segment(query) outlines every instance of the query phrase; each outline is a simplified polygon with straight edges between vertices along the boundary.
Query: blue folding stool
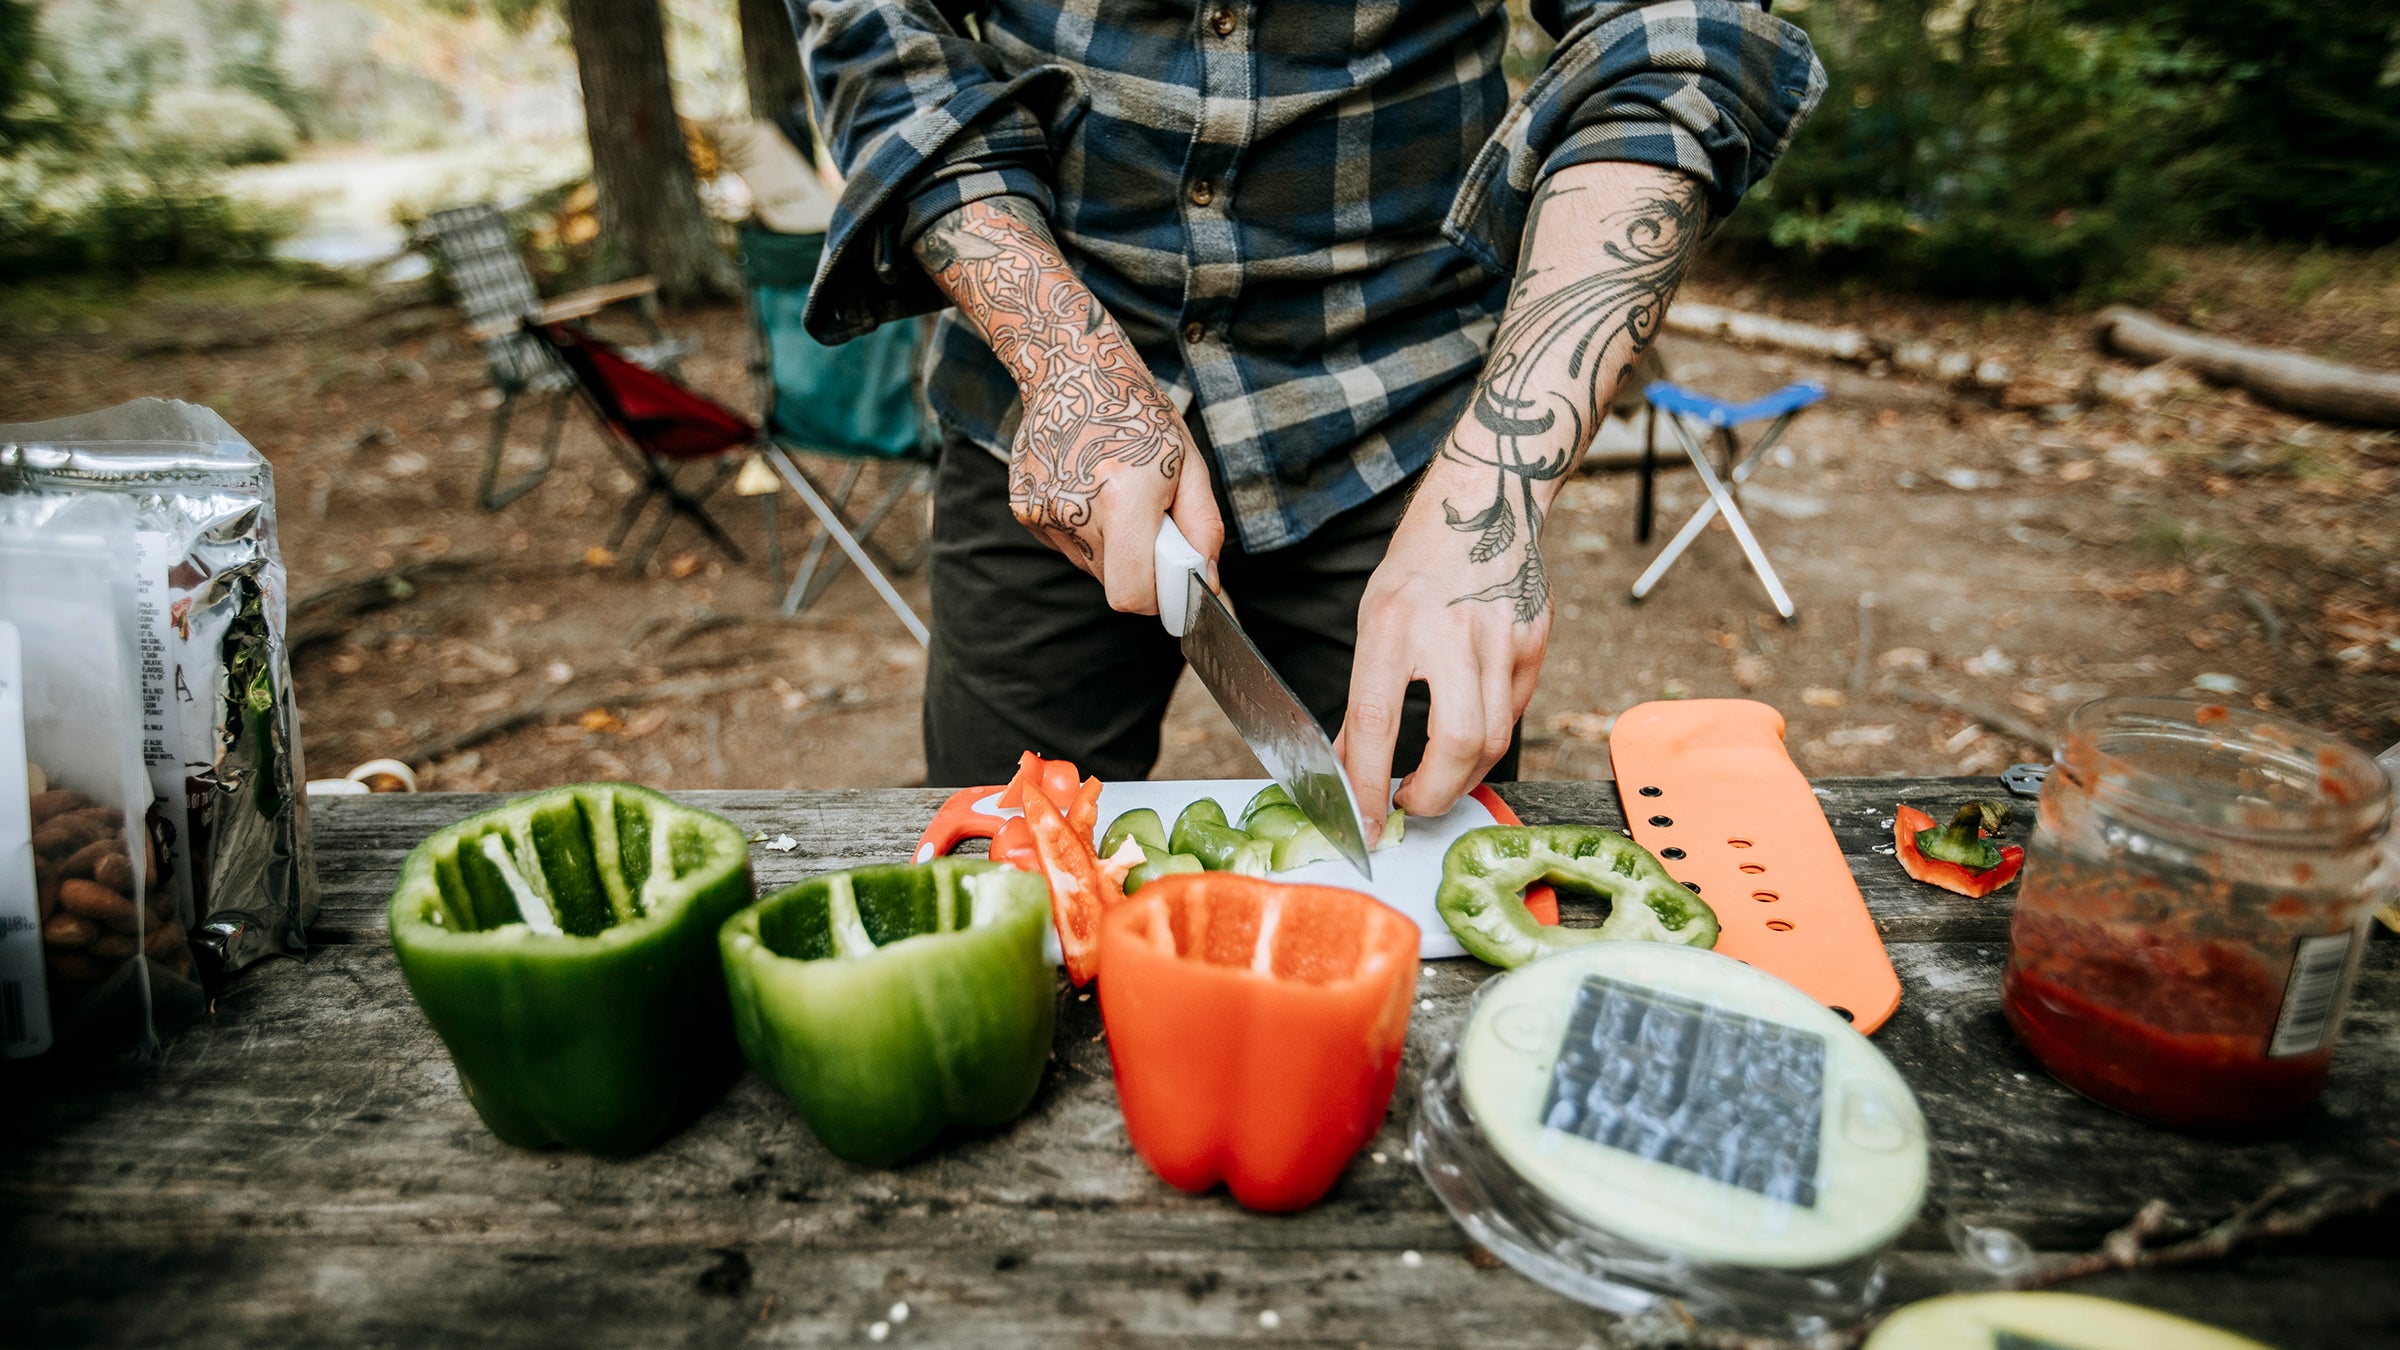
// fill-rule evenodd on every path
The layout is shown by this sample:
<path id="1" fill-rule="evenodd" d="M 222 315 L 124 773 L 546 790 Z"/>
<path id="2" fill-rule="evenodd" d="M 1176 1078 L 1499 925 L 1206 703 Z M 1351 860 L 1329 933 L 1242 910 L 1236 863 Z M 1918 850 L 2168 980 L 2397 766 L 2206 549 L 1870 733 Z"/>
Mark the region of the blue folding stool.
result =
<path id="1" fill-rule="evenodd" d="M 1794 383 L 1743 404 L 1718 400 L 1663 381 L 1653 381 L 1644 392 L 1649 407 L 1638 512 L 1637 541 L 1649 542 L 1654 514 L 1654 480 L 1657 467 L 1656 433 L 1659 415 L 1663 410 L 1709 497 L 1634 583 L 1630 599 L 1641 602 L 1715 515 L 1721 512 L 1775 607 L 1788 624 L 1798 622 L 1795 608 L 1739 508 L 1737 491 L 1777 443 L 1798 413 L 1826 397 L 1826 387 L 1812 380 Z M 1696 419 L 1714 431 L 1724 458 L 1723 470 L 1712 464 L 1692 423 Z M 1746 453 L 1740 448 L 1733 428 L 1771 419 L 1771 424 Z"/>

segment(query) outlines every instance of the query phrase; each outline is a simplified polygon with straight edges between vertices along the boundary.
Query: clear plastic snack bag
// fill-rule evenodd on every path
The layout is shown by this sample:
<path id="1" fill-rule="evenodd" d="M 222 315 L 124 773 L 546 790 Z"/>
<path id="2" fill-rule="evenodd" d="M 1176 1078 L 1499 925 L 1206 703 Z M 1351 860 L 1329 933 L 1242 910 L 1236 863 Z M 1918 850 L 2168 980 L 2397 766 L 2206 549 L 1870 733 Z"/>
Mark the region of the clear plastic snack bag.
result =
<path id="1" fill-rule="evenodd" d="M 196 1013 L 202 998 L 174 891 L 159 885 L 151 822 L 153 795 L 143 760 L 138 652 L 134 640 L 134 510 L 121 497 L 0 496 L 0 1057 L 23 1059 L 69 1043 L 155 1046 L 157 1034 Z"/>
<path id="2" fill-rule="evenodd" d="M 35 499 L 109 497 L 131 506 L 133 547 L 122 568 L 135 600 L 124 630 L 140 655 L 141 749 L 156 803 L 150 819 L 162 888 L 170 892 L 202 974 L 213 981 L 268 955 L 301 955 L 318 894 L 308 834 L 296 707 L 285 635 L 285 572 L 276 537 L 272 473 L 263 456 L 212 410 L 173 400 L 141 399 L 89 414 L 0 428 L 0 493 Z"/>

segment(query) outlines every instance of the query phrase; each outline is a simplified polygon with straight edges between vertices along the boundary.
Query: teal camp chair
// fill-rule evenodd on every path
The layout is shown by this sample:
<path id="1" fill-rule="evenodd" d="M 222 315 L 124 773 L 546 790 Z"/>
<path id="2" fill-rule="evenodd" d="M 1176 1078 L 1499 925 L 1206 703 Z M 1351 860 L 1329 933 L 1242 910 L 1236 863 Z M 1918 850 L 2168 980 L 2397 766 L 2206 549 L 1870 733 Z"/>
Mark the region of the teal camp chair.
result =
<path id="1" fill-rule="evenodd" d="M 817 343 L 803 328 L 802 317 L 823 245 L 822 234 L 780 234 L 753 222 L 740 228 L 741 257 L 754 324 L 754 362 L 770 463 L 803 498 L 819 498 L 863 544 L 882 572 L 902 576 L 922 565 L 931 545 L 929 529 L 903 554 L 877 543 L 875 535 L 912 494 L 926 501 L 935 443 L 931 422 L 914 393 L 919 325 L 895 322 L 836 348 Z M 819 530 L 783 597 L 781 612 L 792 615 L 814 604 L 851 556 L 846 550 L 828 555 L 829 532 Z M 883 493 L 863 515 L 853 515 L 849 507 L 867 465 L 884 460 L 893 471 Z M 830 492 L 793 457 L 819 456 L 846 461 L 838 483 Z M 784 580 L 778 548 L 769 562 L 780 587 Z"/>

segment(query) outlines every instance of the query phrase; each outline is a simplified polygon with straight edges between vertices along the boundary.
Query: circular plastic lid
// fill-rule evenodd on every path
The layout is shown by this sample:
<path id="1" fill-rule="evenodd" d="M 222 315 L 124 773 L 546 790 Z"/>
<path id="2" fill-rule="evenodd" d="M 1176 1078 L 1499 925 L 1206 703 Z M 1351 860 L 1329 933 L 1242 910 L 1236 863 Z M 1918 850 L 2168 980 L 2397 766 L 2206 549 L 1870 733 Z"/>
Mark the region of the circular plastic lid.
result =
<path id="1" fill-rule="evenodd" d="M 1458 1045 L 1457 1070 L 1464 1107 L 1496 1153 L 1544 1198 L 1586 1224 L 1679 1258 L 1755 1267 L 1805 1270 L 1851 1261 L 1892 1241 L 1918 1214 L 1927 1188 L 1929 1160 L 1925 1122 L 1913 1094 L 1883 1054 L 1835 1014 L 1789 984 L 1711 951 L 1644 942 L 1607 942 L 1571 949 L 1498 977 L 1483 992 Z"/>

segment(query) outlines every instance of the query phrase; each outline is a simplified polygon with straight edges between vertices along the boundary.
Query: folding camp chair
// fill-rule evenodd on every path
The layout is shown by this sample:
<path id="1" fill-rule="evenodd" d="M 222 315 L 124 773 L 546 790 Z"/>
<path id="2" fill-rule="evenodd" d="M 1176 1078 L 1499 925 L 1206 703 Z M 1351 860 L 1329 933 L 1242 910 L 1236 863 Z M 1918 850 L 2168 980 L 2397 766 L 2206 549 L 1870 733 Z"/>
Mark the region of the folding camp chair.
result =
<path id="1" fill-rule="evenodd" d="M 1652 382 L 1644 394 L 1649 407 L 1637 517 L 1637 540 L 1649 542 L 1654 515 L 1654 482 L 1657 466 L 1656 433 L 1659 415 L 1663 411 L 1709 496 L 1635 582 L 1630 599 L 1640 602 L 1717 514 L 1721 513 L 1778 612 L 1788 624 L 1797 621 L 1797 611 L 1738 506 L 1738 491 L 1772 450 L 1799 412 L 1826 397 L 1825 386 L 1815 382 L 1797 382 L 1745 404 L 1717 400 L 1660 380 Z M 1715 467 L 1688 419 L 1698 419 L 1714 431 L 1723 455 L 1723 469 Z M 1771 419 L 1770 426 L 1745 453 L 1734 434 L 1735 427 Z"/>
<path id="2" fill-rule="evenodd" d="M 573 379 L 548 347 L 523 330 L 526 320 L 544 324 L 586 319 L 616 305 L 632 303 L 650 342 L 625 349 L 623 356 L 646 368 L 673 370 L 690 345 L 665 338 L 657 321 L 654 279 L 632 278 L 544 301 L 539 295 L 498 209 L 488 202 L 438 211 L 428 217 L 426 229 L 468 321 L 468 335 L 482 346 L 491 382 L 499 394 L 476 496 L 486 511 L 498 511 L 543 481 L 554 465 Z M 506 436 L 518 398 L 527 393 L 552 397 L 538 464 L 503 487 L 497 479 L 507 447 Z"/>
<path id="3" fill-rule="evenodd" d="M 921 565 L 931 545 L 929 528 L 904 552 L 896 553 L 876 542 L 877 533 L 911 495 L 928 502 L 934 440 L 915 393 L 916 325 L 890 324 L 839 347 L 825 347 L 807 334 L 800 321 L 822 244 L 822 235 L 782 235 L 750 223 L 739 231 L 758 356 L 754 363 L 774 466 L 785 477 L 806 480 L 878 558 L 879 570 L 902 576 Z M 842 557 L 826 560 L 827 535 L 815 537 L 783 598 L 782 611 L 791 615 L 814 604 L 837 574 Z M 881 495 L 861 514 L 853 514 L 852 502 L 869 465 L 881 460 L 891 467 Z M 793 457 L 819 456 L 845 461 L 838 482 L 829 487 Z"/>
<path id="4" fill-rule="evenodd" d="M 931 421 L 916 399 L 917 324 L 893 323 L 838 347 L 826 347 L 807 335 L 801 321 L 821 253 L 832 200 L 785 128 L 754 120 L 721 127 L 714 132 L 728 161 L 752 191 L 756 217 L 740 229 L 740 246 L 754 330 L 753 374 L 771 449 L 768 462 L 784 479 L 805 482 L 877 556 L 879 571 L 902 575 L 921 565 L 931 545 L 929 527 L 906 552 L 896 553 L 876 538 L 910 498 L 927 503 L 935 439 Z M 848 555 L 827 555 L 828 533 L 815 536 L 782 602 L 783 613 L 795 613 L 816 602 Z M 861 514 L 852 514 L 853 500 L 870 465 L 880 461 L 889 467 L 881 493 Z M 829 488 L 802 464 L 812 455 L 844 461 L 839 482 Z M 781 559 L 773 567 L 781 585 Z"/>
<path id="5" fill-rule="evenodd" d="M 762 445 L 761 430 L 747 418 L 664 374 L 639 367 L 605 342 L 564 324 L 526 325 L 527 331 L 557 358 L 616 444 L 642 478 L 619 518 L 607 546 L 619 550 L 654 501 L 662 507 L 654 528 L 628 559 L 629 570 L 640 571 L 677 518 L 687 519 L 733 560 L 742 561 L 745 555 L 707 510 L 708 499 L 734 476 L 745 453 Z M 774 459 L 829 537 L 855 563 L 921 646 L 928 641 L 927 629 L 872 562 L 857 536 L 806 479 L 795 474 L 779 451 L 769 445 L 764 452 Z M 683 469 L 711 460 L 717 465 L 714 475 L 694 489 L 677 481 Z M 770 550 L 779 547 L 772 513 L 767 519 Z"/>

